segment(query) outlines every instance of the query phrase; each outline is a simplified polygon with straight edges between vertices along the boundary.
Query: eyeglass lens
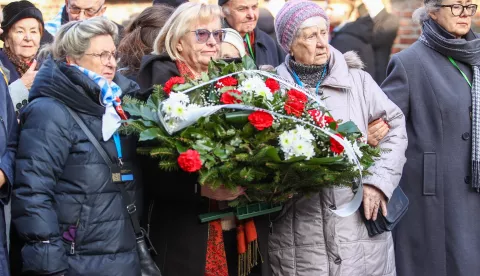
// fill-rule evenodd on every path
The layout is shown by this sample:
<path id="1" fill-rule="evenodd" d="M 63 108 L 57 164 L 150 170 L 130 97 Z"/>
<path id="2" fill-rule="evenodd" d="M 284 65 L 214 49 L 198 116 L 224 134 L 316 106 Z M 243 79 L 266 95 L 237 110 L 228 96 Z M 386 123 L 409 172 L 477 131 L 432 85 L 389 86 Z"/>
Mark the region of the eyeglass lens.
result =
<path id="1" fill-rule="evenodd" d="M 206 43 L 210 37 L 210 35 L 213 35 L 213 37 L 217 43 L 221 43 L 223 41 L 225 34 L 224 30 L 218 30 L 211 32 L 208 30 L 204 29 L 200 29 L 195 31 L 194 31 L 196 35 L 197 41 L 200 43 Z"/>

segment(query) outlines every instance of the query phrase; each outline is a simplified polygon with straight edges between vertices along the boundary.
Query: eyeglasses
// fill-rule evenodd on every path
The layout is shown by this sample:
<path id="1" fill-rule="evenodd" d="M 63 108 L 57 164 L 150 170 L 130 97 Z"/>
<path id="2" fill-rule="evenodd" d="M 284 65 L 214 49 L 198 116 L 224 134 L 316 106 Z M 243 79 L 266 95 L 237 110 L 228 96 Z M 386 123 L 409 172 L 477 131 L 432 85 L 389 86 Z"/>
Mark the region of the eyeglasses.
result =
<path id="1" fill-rule="evenodd" d="M 104 6 L 105 5 L 101 5 L 99 9 L 96 10 L 92 8 L 87 9 L 83 9 L 76 7 L 68 7 L 69 10 L 71 14 L 76 15 L 80 14 L 83 11 L 86 17 L 92 17 L 99 13 L 99 12 Z"/>
<path id="2" fill-rule="evenodd" d="M 210 37 L 212 35 L 216 42 L 219 43 L 223 42 L 226 32 L 225 30 L 218 30 L 211 32 L 209 30 L 205 29 L 198 29 L 194 31 L 190 31 L 195 33 L 197 42 L 202 43 L 206 43 Z"/>
<path id="3" fill-rule="evenodd" d="M 92 53 L 90 54 L 86 54 L 84 55 L 90 56 L 99 57 L 101 61 L 102 64 L 106 66 L 108 65 L 112 57 L 117 61 L 119 58 L 119 52 L 116 51 L 114 52 L 105 51 L 99 54 Z"/>
<path id="4" fill-rule="evenodd" d="M 456 16 L 461 16 L 465 10 L 467 16 L 472 16 L 476 13 L 477 9 L 477 4 L 472 4 L 464 6 L 465 5 L 457 4 L 453 4 L 451 5 L 436 5 L 436 7 L 448 7 L 450 8 L 453 15 Z"/>

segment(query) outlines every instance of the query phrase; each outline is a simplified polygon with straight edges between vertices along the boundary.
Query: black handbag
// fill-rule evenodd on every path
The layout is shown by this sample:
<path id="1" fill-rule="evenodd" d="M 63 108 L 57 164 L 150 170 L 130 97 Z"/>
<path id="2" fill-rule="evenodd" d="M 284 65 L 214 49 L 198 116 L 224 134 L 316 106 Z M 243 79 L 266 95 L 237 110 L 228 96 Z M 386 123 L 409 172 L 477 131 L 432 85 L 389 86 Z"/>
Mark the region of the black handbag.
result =
<path id="1" fill-rule="evenodd" d="M 124 186 L 124 182 L 120 182 L 118 185 L 126 210 L 129 215 L 135 233 L 136 241 L 136 247 L 140 263 L 142 276 L 161 276 L 160 270 L 151 257 L 150 252 L 152 250 L 154 251 L 153 247 L 150 242 L 148 246 L 146 240 L 149 241 L 149 238 L 146 232 L 140 226 L 136 205 L 135 204 L 130 197 Z M 65 106 L 71 115 L 86 135 L 89 140 L 100 154 L 106 163 L 111 169 L 114 165 L 109 156 L 83 121 L 78 115 L 78 114 L 67 106 Z"/>
<path id="2" fill-rule="evenodd" d="M 369 235 L 371 237 L 375 236 L 387 231 L 392 231 L 393 229 L 408 210 L 409 201 L 407 197 L 404 193 L 402 189 L 398 186 L 394 191 L 387 205 L 387 217 L 383 216 L 380 207 L 378 213 L 376 221 L 367 220 L 364 213 L 363 204 L 360 207 L 360 212 L 362 216 Z"/>

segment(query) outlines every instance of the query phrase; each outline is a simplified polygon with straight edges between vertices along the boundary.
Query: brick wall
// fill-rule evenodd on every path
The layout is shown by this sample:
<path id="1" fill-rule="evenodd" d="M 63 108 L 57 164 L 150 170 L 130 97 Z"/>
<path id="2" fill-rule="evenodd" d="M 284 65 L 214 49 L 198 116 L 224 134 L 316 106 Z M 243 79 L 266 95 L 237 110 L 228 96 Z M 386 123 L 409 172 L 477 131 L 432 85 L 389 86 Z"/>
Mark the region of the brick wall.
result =
<path id="1" fill-rule="evenodd" d="M 417 40 L 421 33 L 420 25 L 413 23 L 412 18 L 412 14 L 415 10 L 423 5 L 423 0 L 392 0 L 392 12 L 397 15 L 400 19 L 400 26 L 397 37 L 392 52 L 396 53 L 406 48 L 410 45 Z M 472 26 L 476 31 L 480 31 L 480 10 L 474 17 Z M 478 5 L 480 1 L 476 0 L 477 3 Z"/>

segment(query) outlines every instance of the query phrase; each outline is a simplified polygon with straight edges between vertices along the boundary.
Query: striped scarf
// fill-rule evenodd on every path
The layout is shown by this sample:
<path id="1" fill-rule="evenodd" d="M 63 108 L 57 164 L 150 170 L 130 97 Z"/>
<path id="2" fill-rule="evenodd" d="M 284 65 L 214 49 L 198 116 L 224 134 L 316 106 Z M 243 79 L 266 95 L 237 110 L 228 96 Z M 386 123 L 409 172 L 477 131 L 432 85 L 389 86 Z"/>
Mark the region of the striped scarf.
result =
<path id="1" fill-rule="evenodd" d="M 101 91 L 100 96 L 100 101 L 103 106 L 105 106 L 105 112 L 102 118 L 102 134 L 104 141 L 108 141 L 117 130 L 120 127 L 122 118 L 120 116 L 117 112 L 117 108 L 121 110 L 121 101 L 120 96 L 122 95 L 122 91 L 120 87 L 114 82 L 109 83 L 105 78 L 89 70 L 74 64 L 70 65 L 74 67 L 81 71 L 82 73 L 93 81 L 99 86 Z"/>
<path id="2" fill-rule="evenodd" d="M 419 40 L 428 47 L 440 53 L 445 56 L 472 66 L 474 74 L 471 92 L 472 96 L 472 147 L 471 164 L 472 186 L 475 190 L 480 191 L 480 66 L 480 39 L 471 31 L 463 38 L 457 39 L 449 33 L 434 21 L 431 18 L 423 22 L 422 29 L 422 34 Z"/>

